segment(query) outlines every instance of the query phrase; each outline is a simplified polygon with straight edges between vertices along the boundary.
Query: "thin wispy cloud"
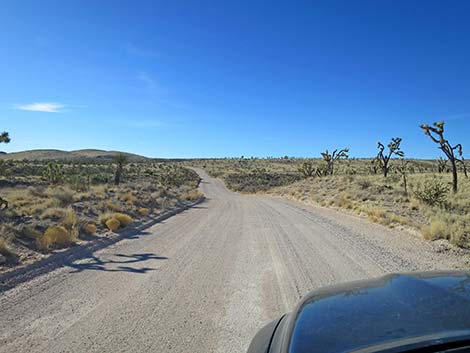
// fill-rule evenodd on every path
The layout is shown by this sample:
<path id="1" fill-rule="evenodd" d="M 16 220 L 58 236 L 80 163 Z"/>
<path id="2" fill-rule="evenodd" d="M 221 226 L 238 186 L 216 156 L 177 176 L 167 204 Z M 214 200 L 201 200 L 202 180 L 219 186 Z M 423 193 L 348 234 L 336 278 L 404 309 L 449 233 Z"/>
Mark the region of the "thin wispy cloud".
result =
<path id="1" fill-rule="evenodd" d="M 131 44 L 128 44 L 126 48 L 127 52 L 132 55 L 141 57 L 146 58 L 155 58 L 160 56 L 160 55 L 157 51 L 150 49 L 139 47 L 135 45 Z"/>
<path id="2" fill-rule="evenodd" d="M 173 122 L 172 123 L 153 119 L 148 119 L 146 120 L 130 120 L 123 123 L 123 126 L 130 128 L 143 129 L 161 128 L 164 127 L 175 127 L 179 125 Z"/>
<path id="3" fill-rule="evenodd" d="M 146 72 L 142 71 L 138 73 L 137 72 L 136 78 L 140 81 L 144 83 L 149 89 L 155 89 L 157 85 L 156 86 L 156 82 L 151 75 Z"/>
<path id="4" fill-rule="evenodd" d="M 60 103 L 52 102 L 35 102 L 35 103 L 20 105 L 16 105 L 15 108 L 19 110 L 34 111 L 38 112 L 57 113 L 63 111 L 63 108 L 67 107 L 66 106 L 66 105 Z"/>
<path id="5" fill-rule="evenodd" d="M 452 120 L 463 119 L 470 118 L 470 113 L 460 113 L 462 114 L 457 114 L 451 115 L 444 117 L 444 120 Z"/>

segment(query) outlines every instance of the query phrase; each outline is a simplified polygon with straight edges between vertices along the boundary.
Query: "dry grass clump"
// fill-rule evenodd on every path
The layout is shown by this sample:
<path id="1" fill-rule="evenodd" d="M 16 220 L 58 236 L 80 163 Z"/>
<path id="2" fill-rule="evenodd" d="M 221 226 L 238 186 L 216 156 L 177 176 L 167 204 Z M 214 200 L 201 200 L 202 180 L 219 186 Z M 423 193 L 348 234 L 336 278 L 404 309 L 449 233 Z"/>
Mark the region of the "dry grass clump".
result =
<path id="1" fill-rule="evenodd" d="M 98 220 L 102 225 L 105 225 L 106 221 L 112 218 L 113 218 L 113 213 L 109 212 L 106 212 L 99 215 Z"/>
<path id="2" fill-rule="evenodd" d="M 122 213 L 117 212 L 115 213 L 108 212 L 99 216 L 99 219 L 100 223 L 108 227 L 109 229 L 107 222 L 112 219 L 117 220 L 119 223 L 118 227 L 125 227 L 129 225 L 133 222 L 133 220 L 129 215 Z"/>
<path id="3" fill-rule="evenodd" d="M 70 207 L 65 210 L 65 213 L 61 223 L 67 228 L 69 228 L 75 226 L 77 223 L 78 218 L 74 210 Z"/>
<path id="4" fill-rule="evenodd" d="M 53 207 L 54 208 L 49 208 L 43 211 L 43 212 L 40 217 L 42 219 L 49 219 L 55 221 L 57 221 L 61 219 L 65 216 L 65 211 L 63 208 Z"/>
<path id="5" fill-rule="evenodd" d="M 133 194 L 130 190 L 120 195 L 119 199 L 124 202 L 130 205 L 134 205 L 136 203 L 137 199 Z"/>
<path id="6" fill-rule="evenodd" d="M 105 223 L 106 227 L 110 230 L 114 232 L 115 231 L 120 228 L 120 222 L 115 218 L 109 218 Z"/>
<path id="7" fill-rule="evenodd" d="M 124 209 L 119 204 L 111 200 L 106 200 L 104 203 L 104 208 L 108 210 L 118 212 L 120 212 Z"/>
<path id="8" fill-rule="evenodd" d="M 182 199 L 189 201 L 194 201 L 200 199 L 204 197 L 204 195 L 196 190 L 192 190 L 182 195 Z"/>
<path id="9" fill-rule="evenodd" d="M 148 216 L 149 212 L 149 209 L 147 208 L 139 208 L 137 211 L 138 214 L 142 216 Z"/>
<path id="10" fill-rule="evenodd" d="M 87 223 L 83 225 L 82 229 L 85 234 L 90 235 L 95 235 L 97 231 L 97 226 L 95 224 L 91 223 Z"/>
<path id="11" fill-rule="evenodd" d="M 70 206 L 74 201 L 74 192 L 70 189 L 61 187 L 51 191 L 51 196 L 57 201 L 58 205 L 58 206 L 65 207 Z"/>
<path id="12" fill-rule="evenodd" d="M 444 239 L 448 239 L 449 233 L 448 235 L 448 230 L 445 223 L 439 220 L 433 220 L 430 225 L 431 226 L 423 226 L 422 229 L 422 235 L 424 239 L 429 240 Z"/>
<path id="13" fill-rule="evenodd" d="M 50 226 L 45 232 L 42 236 L 37 239 L 37 247 L 43 250 L 48 250 L 52 248 L 60 248 L 67 247 L 75 243 L 76 239 L 74 235 L 63 226 Z"/>
<path id="14" fill-rule="evenodd" d="M 80 236 L 79 235 L 80 228 L 78 224 L 78 217 L 74 210 L 73 209 L 69 207 L 66 211 L 64 216 L 61 221 L 61 225 L 65 227 L 71 234 L 72 237 L 76 239 Z"/>
<path id="15" fill-rule="evenodd" d="M 133 223 L 133 219 L 128 215 L 124 213 L 120 213 L 118 212 L 113 214 L 114 218 L 118 220 L 120 223 L 121 227 L 126 227 Z"/>

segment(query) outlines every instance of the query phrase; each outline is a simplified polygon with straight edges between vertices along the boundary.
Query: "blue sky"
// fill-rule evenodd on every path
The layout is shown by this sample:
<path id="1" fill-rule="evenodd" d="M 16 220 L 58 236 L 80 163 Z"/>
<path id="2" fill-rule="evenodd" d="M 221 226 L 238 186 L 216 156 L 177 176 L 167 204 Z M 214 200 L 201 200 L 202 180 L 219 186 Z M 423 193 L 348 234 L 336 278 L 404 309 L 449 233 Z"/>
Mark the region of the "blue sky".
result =
<path id="1" fill-rule="evenodd" d="M 93 148 L 122 150 L 157 157 L 289 156 L 317 156 L 326 148 L 349 147 L 353 156 L 363 157 L 376 154 L 376 140 L 388 141 L 393 136 L 403 137 L 403 148 L 409 157 L 435 158 L 440 153 L 417 125 L 446 119 L 449 140 L 463 143 L 464 151 L 470 153 L 470 1 L 383 0 L 365 1 L 164 1 L 94 1 L 3 0 L 0 5 L 0 129 L 9 131 L 13 142 L 0 148 L 6 151 L 42 148 L 72 149 Z"/>

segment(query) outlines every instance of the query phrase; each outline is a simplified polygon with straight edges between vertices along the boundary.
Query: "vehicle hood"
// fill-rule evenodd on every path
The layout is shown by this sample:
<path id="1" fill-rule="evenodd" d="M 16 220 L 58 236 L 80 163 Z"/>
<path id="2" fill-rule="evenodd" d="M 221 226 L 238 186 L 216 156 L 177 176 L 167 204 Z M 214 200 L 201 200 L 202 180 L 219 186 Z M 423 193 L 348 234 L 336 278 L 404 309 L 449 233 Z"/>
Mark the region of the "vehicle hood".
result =
<path id="1" fill-rule="evenodd" d="M 389 275 L 373 280 L 354 282 L 339 286 L 329 287 L 313 292 L 305 297 L 288 317 L 284 328 L 286 332 L 279 351 L 300 353 L 316 351 L 321 352 L 343 352 L 365 349 L 379 345 L 393 347 L 393 342 L 402 341 L 413 342 L 424 338 L 466 335 L 470 334 L 470 272 L 430 272 L 428 273 Z"/>

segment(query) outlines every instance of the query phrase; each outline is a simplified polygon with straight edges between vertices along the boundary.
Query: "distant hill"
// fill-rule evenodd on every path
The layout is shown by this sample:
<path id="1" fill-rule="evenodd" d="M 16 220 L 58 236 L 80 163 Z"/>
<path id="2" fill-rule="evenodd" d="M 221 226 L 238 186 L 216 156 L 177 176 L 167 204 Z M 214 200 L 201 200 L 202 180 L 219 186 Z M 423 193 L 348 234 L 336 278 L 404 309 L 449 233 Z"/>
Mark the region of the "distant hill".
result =
<path id="1" fill-rule="evenodd" d="M 71 151 L 67 151 L 51 149 L 40 149 L 36 150 L 32 150 L 8 153 L 0 153 L 0 159 L 9 160 L 65 160 L 69 161 L 86 159 L 107 160 L 112 160 L 117 155 L 121 153 L 125 155 L 130 161 L 134 162 L 150 160 L 150 158 L 135 154 L 116 151 L 108 151 L 93 149 L 87 149 Z"/>

